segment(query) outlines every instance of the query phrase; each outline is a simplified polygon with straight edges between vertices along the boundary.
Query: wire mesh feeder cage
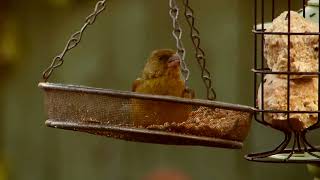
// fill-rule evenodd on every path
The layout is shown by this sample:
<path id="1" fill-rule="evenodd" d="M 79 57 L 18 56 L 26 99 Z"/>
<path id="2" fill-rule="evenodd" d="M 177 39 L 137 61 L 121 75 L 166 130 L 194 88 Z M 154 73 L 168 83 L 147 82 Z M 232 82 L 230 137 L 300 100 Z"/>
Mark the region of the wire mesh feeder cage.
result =
<path id="1" fill-rule="evenodd" d="M 188 0 L 184 0 L 185 14 L 190 30 L 191 38 L 196 50 L 196 57 L 202 71 L 202 78 L 207 89 L 207 96 L 208 100 L 191 99 L 169 96 L 164 96 L 96 88 L 70 85 L 48 83 L 47 81 L 55 69 L 61 66 L 64 61 L 63 56 L 72 49 L 79 43 L 84 32 L 89 25 L 93 24 L 96 18 L 106 7 L 106 0 L 98 1 L 93 13 L 87 17 L 86 21 L 81 30 L 72 35 L 65 48 L 59 56 L 55 57 L 51 65 L 43 74 L 44 82 L 39 83 L 39 87 L 43 89 L 45 93 L 45 104 L 47 111 L 48 119 L 45 125 L 51 127 L 84 132 L 131 141 L 177 145 L 189 145 L 206 146 L 226 148 L 241 148 L 249 130 L 253 113 L 253 108 L 245 106 L 212 101 L 216 96 L 212 86 L 210 74 L 206 67 L 205 53 L 200 47 L 200 38 L 198 29 L 196 29 L 194 16 Z M 173 21 L 173 34 L 176 40 L 177 46 L 177 53 L 182 60 L 181 67 L 181 71 L 184 76 L 186 84 L 189 76 L 189 70 L 184 62 L 185 52 L 181 39 L 182 35 L 182 30 L 178 21 L 179 13 L 178 5 L 175 0 L 170 0 L 170 15 Z"/>
<path id="2" fill-rule="evenodd" d="M 255 0 L 255 12 L 254 39 L 255 46 L 254 63 L 254 76 L 255 108 L 255 119 L 260 123 L 283 132 L 285 136 L 283 141 L 274 150 L 261 153 L 250 154 L 245 157 L 248 160 L 262 162 L 286 162 L 297 163 L 320 162 L 320 156 L 319 149 L 310 143 L 306 136 L 311 131 L 319 128 L 319 53 L 319 6 L 314 6 L 314 1 L 311 1 L 307 4 L 304 0 L 300 1 L 294 1 L 288 0 L 285 9 L 281 9 L 279 4 L 276 4 L 274 0 L 268 2 L 272 8 L 268 8 L 264 0 Z M 297 6 L 297 2 L 303 8 L 295 12 L 291 9 L 293 5 Z M 269 16 L 272 20 L 272 23 L 264 23 Z M 270 13 L 266 9 L 271 9 Z M 261 20 L 260 24 L 257 23 Z"/>

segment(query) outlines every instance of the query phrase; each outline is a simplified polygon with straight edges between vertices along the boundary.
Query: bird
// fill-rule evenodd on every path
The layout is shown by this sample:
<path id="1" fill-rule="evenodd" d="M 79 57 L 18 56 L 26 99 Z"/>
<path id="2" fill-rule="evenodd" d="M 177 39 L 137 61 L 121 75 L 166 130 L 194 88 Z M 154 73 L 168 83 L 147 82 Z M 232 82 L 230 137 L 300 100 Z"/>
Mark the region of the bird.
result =
<path id="1" fill-rule="evenodd" d="M 141 76 L 134 81 L 132 87 L 132 91 L 138 93 L 154 95 L 171 96 L 191 99 L 195 97 L 194 91 L 186 86 L 186 84 L 181 72 L 181 66 L 180 68 L 181 59 L 177 52 L 171 49 L 159 49 L 153 51 L 147 61 L 142 72 Z M 134 99 L 132 105 L 133 112 L 132 110 L 134 125 L 145 127 L 152 125 L 161 125 L 165 123 L 179 123 L 187 120 L 189 114 L 192 108 L 190 105 L 171 102 Z"/>

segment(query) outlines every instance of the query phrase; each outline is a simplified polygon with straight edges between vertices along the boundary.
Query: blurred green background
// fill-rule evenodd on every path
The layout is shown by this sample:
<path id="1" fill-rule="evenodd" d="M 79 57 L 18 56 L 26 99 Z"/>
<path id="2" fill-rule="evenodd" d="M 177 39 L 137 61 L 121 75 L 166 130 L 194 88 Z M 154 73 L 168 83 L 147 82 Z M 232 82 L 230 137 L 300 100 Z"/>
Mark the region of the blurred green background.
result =
<path id="1" fill-rule="evenodd" d="M 41 79 L 41 72 L 51 63 L 51 59 L 61 51 L 70 35 L 81 27 L 85 18 L 92 10 L 96 1 L 74 0 L 50 0 L 42 1 L 2 0 L 0 7 L 0 134 L 0 180 L 65 180 L 106 179 L 110 180 L 143 179 L 146 175 L 159 170 L 170 170 L 180 172 L 193 179 L 244 180 L 254 180 L 313 179 L 308 173 L 305 165 L 271 164 L 261 164 L 248 162 L 242 157 L 247 153 L 255 151 L 270 150 L 280 143 L 283 134 L 261 126 L 254 122 L 249 136 L 242 151 L 199 147 L 184 147 L 144 144 L 121 141 L 85 134 L 47 128 L 44 124 L 45 116 L 43 105 L 43 95 L 37 84 Z M 141 71 L 146 59 L 151 51 L 158 48 L 174 48 L 175 42 L 171 34 L 172 24 L 168 14 L 168 0 L 110 0 L 106 11 L 98 19 L 95 25 L 89 29 L 79 47 L 66 57 L 64 66 L 57 70 L 51 79 L 52 82 L 78 84 L 97 87 L 129 90 L 132 82 Z M 202 47 L 206 50 L 209 69 L 213 74 L 213 82 L 220 101 L 249 105 L 253 105 L 253 75 L 250 70 L 253 63 L 253 37 L 251 30 L 253 19 L 253 1 L 230 0 L 220 1 L 198 0 L 191 2 L 197 17 L 197 25 L 201 31 Z M 200 97 L 204 97 L 205 90 L 200 77 L 200 71 L 195 59 L 188 32 L 184 36 L 184 42 L 187 49 L 187 62 L 191 70 L 191 85 Z M 293 8 L 299 9 L 300 1 L 293 2 Z M 186 23 L 182 22 L 184 29 L 188 31 Z M 285 6 L 285 0 L 278 5 Z M 314 139 L 320 136 L 314 133 Z"/>

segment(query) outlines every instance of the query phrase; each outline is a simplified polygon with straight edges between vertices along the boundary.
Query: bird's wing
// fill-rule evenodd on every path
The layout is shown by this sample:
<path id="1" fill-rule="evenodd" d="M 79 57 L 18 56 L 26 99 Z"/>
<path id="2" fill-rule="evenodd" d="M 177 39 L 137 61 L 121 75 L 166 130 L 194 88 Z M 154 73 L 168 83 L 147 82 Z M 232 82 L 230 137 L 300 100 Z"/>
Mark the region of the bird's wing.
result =
<path id="1" fill-rule="evenodd" d="M 142 82 L 142 79 L 139 78 L 137 79 L 133 82 L 132 89 L 133 92 L 136 92 L 137 88 L 139 87 Z"/>

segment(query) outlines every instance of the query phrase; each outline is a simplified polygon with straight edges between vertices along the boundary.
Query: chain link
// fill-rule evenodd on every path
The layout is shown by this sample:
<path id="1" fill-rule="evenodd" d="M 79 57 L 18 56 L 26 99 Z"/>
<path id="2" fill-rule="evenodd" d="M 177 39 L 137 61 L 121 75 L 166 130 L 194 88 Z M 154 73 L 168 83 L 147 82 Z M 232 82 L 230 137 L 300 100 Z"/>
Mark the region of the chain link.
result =
<path id="1" fill-rule="evenodd" d="M 190 34 L 191 36 L 192 41 L 196 51 L 196 58 L 199 65 L 201 69 L 201 73 L 202 79 L 206 87 L 207 91 L 207 99 L 210 100 L 215 100 L 216 98 L 216 93 L 212 86 L 212 82 L 211 75 L 206 66 L 206 56 L 204 51 L 200 46 L 200 34 L 199 30 L 195 27 L 195 21 L 194 12 L 192 8 L 191 8 L 189 4 L 189 0 L 183 0 L 183 2 L 185 9 L 185 17 L 191 30 Z"/>
<path id="2" fill-rule="evenodd" d="M 174 37 L 176 40 L 176 45 L 178 52 L 179 57 L 180 55 L 181 61 L 181 70 L 185 79 L 186 85 L 188 82 L 190 74 L 190 70 L 189 70 L 185 61 L 186 51 L 183 44 L 182 39 L 182 29 L 179 22 L 179 13 L 180 11 L 177 3 L 176 0 L 170 0 L 169 3 L 170 9 L 169 13 L 172 19 L 173 23 L 173 31 L 172 33 Z"/>
<path id="3" fill-rule="evenodd" d="M 106 9 L 106 0 L 101 0 L 96 3 L 94 11 L 87 17 L 84 24 L 80 30 L 72 35 L 68 41 L 68 42 L 61 54 L 60 54 L 54 58 L 51 64 L 43 73 L 43 79 L 46 83 L 50 77 L 55 69 L 63 65 L 64 61 L 64 57 L 67 53 L 68 52 L 77 46 L 81 41 L 82 40 L 83 34 L 89 25 L 92 25 L 95 21 L 97 17 L 100 13 Z"/>

